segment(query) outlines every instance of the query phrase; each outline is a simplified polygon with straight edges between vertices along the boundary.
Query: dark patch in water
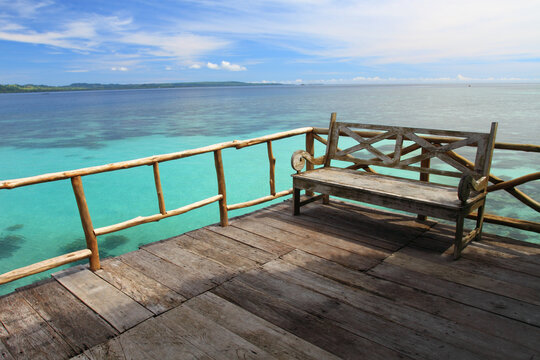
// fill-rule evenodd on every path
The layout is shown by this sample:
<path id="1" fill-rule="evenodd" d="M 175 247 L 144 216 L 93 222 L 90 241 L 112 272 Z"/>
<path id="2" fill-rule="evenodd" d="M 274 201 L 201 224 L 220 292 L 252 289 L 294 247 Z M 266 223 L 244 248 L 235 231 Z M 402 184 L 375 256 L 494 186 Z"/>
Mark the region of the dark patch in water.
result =
<path id="1" fill-rule="evenodd" d="M 114 249 L 130 241 L 128 237 L 121 235 L 112 235 L 103 239 L 103 241 L 98 240 L 98 247 L 100 255 L 100 258 L 105 258 L 118 255 L 114 253 Z M 77 238 L 72 241 L 63 245 L 59 249 L 59 255 L 81 250 L 86 248 L 86 242 L 84 238 Z"/>
<path id="2" fill-rule="evenodd" d="M 24 226 L 24 224 L 17 224 L 10 226 L 4 229 L 7 231 L 11 231 L 10 232 L 22 229 Z"/>
<path id="3" fill-rule="evenodd" d="M 129 242 L 129 238 L 123 235 L 112 235 L 106 237 L 100 247 L 102 249 L 106 251 L 109 251 Z"/>
<path id="4" fill-rule="evenodd" d="M 18 250 L 21 246 L 21 243 L 25 241 L 24 236 L 20 235 L 15 235 L 12 234 L 3 236 L 5 235 L 0 236 L 0 258 L 8 258 L 12 256 L 14 252 Z"/>
<path id="5" fill-rule="evenodd" d="M 81 250 L 86 248 L 86 242 L 84 238 L 77 238 L 75 239 L 69 243 L 63 244 L 63 245 L 59 247 L 59 253 L 62 254 L 70 253 L 72 252 Z"/>

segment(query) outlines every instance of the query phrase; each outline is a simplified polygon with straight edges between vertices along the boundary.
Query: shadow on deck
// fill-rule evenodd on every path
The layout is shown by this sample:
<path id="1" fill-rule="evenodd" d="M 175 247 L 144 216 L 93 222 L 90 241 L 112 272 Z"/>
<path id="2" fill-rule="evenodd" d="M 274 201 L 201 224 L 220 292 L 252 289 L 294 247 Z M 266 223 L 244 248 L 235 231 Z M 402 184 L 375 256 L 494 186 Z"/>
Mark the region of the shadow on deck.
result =
<path id="1" fill-rule="evenodd" d="M 452 227 L 432 222 L 419 223 L 410 217 L 337 202 L 327 205 L 313 204 L 303 207 L 301 216 L 291 217 L 289 201 L 232 220 L 229 227 L 210 226 L 146 246 L 137 251 L 103 261 L 101 270 L 93 273 L 81 266 L 57 273 L 49 280 L 0 298 L 0 353 L 3 359 L 69 358 L 75 356 L 80 359 L 182 359 L 189 358 L 222 359 L 242 358 L 359 359 L 423 358 L 432 359 L 532 359 L 540 356 L 540 246 L 485 234 L 482 241 L 470 244 L 459 261 L 451 261 Z"/>

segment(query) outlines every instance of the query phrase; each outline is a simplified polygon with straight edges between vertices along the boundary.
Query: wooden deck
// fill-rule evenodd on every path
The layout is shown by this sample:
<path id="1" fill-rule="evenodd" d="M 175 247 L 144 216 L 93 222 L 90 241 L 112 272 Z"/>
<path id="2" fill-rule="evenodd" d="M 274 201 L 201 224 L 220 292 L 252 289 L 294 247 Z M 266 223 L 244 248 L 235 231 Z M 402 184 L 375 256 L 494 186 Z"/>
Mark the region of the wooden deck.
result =
<path id="1" fill-rule="evenodd" d="M 103 261 L 101 270 L 93 273 L 81 266 L 55 274 L 53 279 L 0 298 L 0 354 L 2 359 L 76 358 L 81 359 L 244 359 L 248 358 L 349 359 L 539 359 L 540 352 L 540 246 L 489 235 L 468 247 L 459 261 L 452 261 L 449 249 L 453 240 L 453 227 L 432 222 L 418 223 L 413 218 L 336 202 L 326 206 L 314 203 L 303 207 L 301 216 L 292 217 L 290 201 L 232 220 L 229 227 L 210 226 L 173 238 L 145 246 L 137 251 Z"/>

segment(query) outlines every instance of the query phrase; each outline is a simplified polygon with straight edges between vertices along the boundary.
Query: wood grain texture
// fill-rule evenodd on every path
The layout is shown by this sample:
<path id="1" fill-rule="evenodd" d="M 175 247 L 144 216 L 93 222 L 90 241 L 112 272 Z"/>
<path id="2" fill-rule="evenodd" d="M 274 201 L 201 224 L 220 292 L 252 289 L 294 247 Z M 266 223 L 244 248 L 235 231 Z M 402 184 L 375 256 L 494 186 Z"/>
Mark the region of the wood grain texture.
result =
<path id="1" fill-rule="evenodd" d="M 396 282 L 415 289 L 457 301 L 466 305 L 478 308 L 535 326 L 540 326 L 540 312 L 538 306 L 514 299 L 510 296 L 505 296 L 496 294 L 460 284 L 451 280 L 447 280 L 436 277 L 429 269 L 424 270 L 420 267 L 413 264 L 409 266 L 399 266 L 390 264 L 390 262 L 382 262 L 384 263 L 371 270 L 368 273 L 374 276 Z"/>
<path id="2" fill-rule="evenodd" d="M 11 360 L 15 359 L 13 357 L 5 345 L 0 340 L 0 359 L 5 360 Z M 0 335 L 0 339 L 5 337 Z"/>
<path id="3" fill-rule="evenodd" d="M 79 300 L 56 281 L 49 281 L 45 283 L 28 289 L 22 293 L 23 297 L 50 326 L 67 341 L 75 351 L 80 352 L 84 350 L 106 341 L 117 334 L 117 331 L 96 314 L 96 313 L 79 301 Z"/>
<path id="4" fill-rule="evenodd" d="M 182 305 L 162 315 L 158 320 L 160 324 L 169 328 L 179 337 L 188 342 L 201 349 L 213 358 L 232 359 L 273 359 L 273 356 L 248 341 L 211 320 L 185 306 Z"/>
<path id="5" fill-rule="evenodd" d="M 95 347 L 83 353 L 89 360 L 122 359 L 196 359 L 212 360 L 212 358 L 202 349 L 195 346 L 187 341 L 175 331 L 162 324 L 161 319 L 153 318 L 122 334 L 118 337 L 104 344 Z"/>
<path id="6" fill-rule="evenodd" d="M 405 248 L 389 257 L 384 261 L 394 265 L 416 269 L 421 269 L 426 273 L 438 278 L 501 295 L 505 295 L 512 294 L 512 298 L 538 306 L 540 310 L 540 291 L 511 282 L 500 280 L 482 273 L 472 273 L 469 268 L 467 271 L 462 269 L 447 257 L 440 257 L 435 254 L 426 252 L 419 249 Z"/>
<path id="7" fill-rule="evenodd" d="M 54 278 L 84 303 L 102 317 L 116 329 L 121 332 L 126 330 L 147 319 L 153 315 L 150 311 L 99 277 L 88 270 L 84 269 L 68 270 L 53 274 Z"/>
<path id="8" fill-rule="evenodd" d="M 274 240 L 279 241 L 294 248 L 302 249 L 303 251 L 335 261 L 352 268 L 360 270 L 366 270 L 373 266 L 378 260 L 374 260 L 327 244 L 301 235 L 295 234 L 294 230 L 290 231 L 275 227 L 265 222 L 265 218 L 261 218 L 255 219 L 245 219 L 235 220 L 231 223 L 235 226 L 262 236 L 268 237 Z"/>
<path id="9" fill-rule="evenodd" d="M 225 236 L 237 241 L 272 254 L 275 256 L 279 256 L 293 250 L 293 247 L 257 234 L 232 226 L 224 228 L 217 226 L 208 226 L 206 229 Z"/>
<path id="10" fill-rule="evenodd" d="M 236 278 L 242 281 L 274 298 L 277 298 L 318 317 L 322 318 L 346 330 L 367 338 L 372 341 L 390 348 L 405 355 L 413 357 L 438 358 L 450 359 L 455 357 L 466 358 L 480 358 L 470 351 L 438 339 L 427 333 L 420 334 L 401 324 L 389 320 L 364 310 L 334 299 L 281 278 L 274 277 L 264 271 L 251 271 L 240 275 Z"/>
<path id="11" fill-rule="evenodd" d="M 363 357 L 373 359 L 402 359 L 407 357 L 403 355 L 348 331 L 330 322 L 325 321 L 266 293 L 259 290 L 237 279 L 233 279 L 212 291 L 221 297 L 268 321 L 281 328 L 344 359 L 357 359 Z"/>
<path id="12" fill-rule="evenodd" d="M 216 286 L 211 280 L 194 271 L 189 267 L 176 265 L 153 254 L 145 250 L 141 250 L 121 255 L 119 259 L 140 272 L 180 294 L 186 298 L 190 298 Z"/>
<path id="13" fill-rule="evenodd" d="M 402 304 L 446 319 L 494 336 L 506 339 L 532 350 L 537 349 L 540 345 L 540 329 L 536 327 L 495 314 L 472 306 L 468 306 L 454 299 L 450 299 L 425 292 L 397 283 L 349 269 L 338 264 L 306 253 L 299 250 L 296 250 L 284 256 L 283 260 L 330 279 L 335 280 L 343 284 L 370 292 L 391 300 L 398 304 Z"/>
<path id="14" fill-rule="evenodd" d="M 102 262 L 102 269 L 94 273 L 157 315 L 181 304 L 186 298 L 162 284 L 116 258 L 111 258 Z"/>
<path id="15" fill-rule="evenodd" d="M 222 251 L 226 253 L 234 254 L 239 257 L 253 261 L 260 264 L 273 260 L 276 256 L 263 250 L 257 248 L 246 244 L 242 242 L 234 240 L 226 236 L 204 229 L 200 229 L 185 234 L 195 239 L 199 240 L 200 243 L 204 243 L 215 248 L 218 251 Z"/>
<path id="16" fill-rule="evenodd" d="M 264 265 L 264 269 L 271 275 L 297 285 L 302 286 L 372 314 L 397 323 L 416 332 L 421 333 L 429 328 L 429 336 L 455 346 L 486 357 L 505 359 L 518 355 L 522 358 L 529 358 L 535 354 L 533 349 L 525 349 L 521 346 L 500 337 L 494 337 L 472 328 L 467 324 L 457 324 L 452 320 L 445 319 L 422 310 L 400 304 L 383 296 L 375 295 L 367 291 L 346 287 L 336 281 L 284 262 L 280 260 L 276 260 Z M 493 354 L 493 346 L 495 342 L 500 349 L 497 354 Z M 449 338 L 448 334 L 453 334 Z"/>
<path id="17" fill-rule="evenodd" d="M 185 303 L 185 306 L 201 314 L 245 339 L 279 359 L 337 359 L 339 358 L 302 339 L 268 322 L 212 293 L 208 292 L 192 299 Z"/>
<path id="18" fill-rule="evenodd" d="M 251 259 L 240 256 L 230 250 L 214 246 L 211 242 L 206 242 L 206 239 L 210 237 L 201 232 L 195 232 L 175 238 L 177 244 L 184 249 L 202 257 L 204 257 L 216 262 L 231 270 L 232 272 L 243 271 L 256 267 L 257 263 Z"/>
<path id="19" fill-rule="evenodd" d="M 0 319 L 8 333 L 7 336 L 2 336 L 2 341 L 12 356 L 17 359 L 64 359 L 75 355 L 76 353 L 63 338 L 50 327 L 47 323 L 31 306 L 20 294 L 15 293 L 5 297 L 0 298 Z"/>
<path id="20" fill-rule="evenodd" d="M 155 243 L 144 247 L 143 249 L 157 256 L 180 267 L 193 274 L 196 275 L 197 281 L 204 281 L 208 280 L 215 284 L 219 284 L 227 280 L 233 276 L 234 271 L 212 260 L 184 249 L 178 245 L 175 240 L 171 240 Z"/>
<path id="21" fill-rule="evenodd" d="M 320 241 L 329 245 L 337 247 L 350 252 L 362 255 L 373 260 L 377 263 L 391 254 L 391 252 L 376 246 L 352 240 L 350 236 L 346 237 L 332 232 L 328 233 L 322 232 L 305 222 L 300 223 L 289 219 L 297 219 L 290 216 L 279 214 L 270 211 L 263 213 L 268 216 L 264 219 L 271 225 L 297 234 Z"/>

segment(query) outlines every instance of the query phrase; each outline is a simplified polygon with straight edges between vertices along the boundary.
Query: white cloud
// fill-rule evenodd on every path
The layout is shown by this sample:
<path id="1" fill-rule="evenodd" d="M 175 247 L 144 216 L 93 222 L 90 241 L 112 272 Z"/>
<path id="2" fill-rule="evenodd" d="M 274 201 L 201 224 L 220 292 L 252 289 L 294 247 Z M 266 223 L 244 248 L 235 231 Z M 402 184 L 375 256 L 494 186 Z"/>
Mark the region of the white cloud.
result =
<path id="1" fill-rule="evenodd" d="M 172 69 L 172 67 L 170 66 L 166 66 L 165 69 L 167 71 L 171 71 Z"/>
<path id="2" fill-rule="evenodd" d="M 219 33 L 253 41 L 265 41 L 273 46 L 280 46 L 295 52 L 321 59 L 361 59 L 366 63 L 405 63 L 412 64 L 475 58 L 493 59 L 522 58 L 537 58 L 540 54 L 540 27 L 538 21 L 540 10 L 540 0 L 452 0 L 416 0 L 344 1 L 340 0 L 286 1 L 282 0 L 238 1 L 205 0 L 205 6 L 209 9 L 203 21 L 187 21 L 182 24 L 191 31 Z"/>
<path id="3" fill-rule="evenodd" d="M 33 2 L 29 0 L 10 1 L 0 0 L 0 9 L 6 4 L 10 4 L 11 13 L 0 13 L 0 40 L 44 45 L 76 51 L 107 54 L 125 53 L 148 57 L 170 58 L 182 61 L 192 61 L 201 56 L 223 48 L 229 45 L 229 41 L 209 35 L 200 35 L 181 29 L 175 29 L 170 27 L 154 28 L 150 31 L 141 24 L 134 24 L 132 17 L 107 16 L 84 13 L 71 14 L 67 15 L 58 10 L 49 10 L 42 18 L 49 19 L 49 23 L 37 25 L 33 22 L 27 21 L 18 14 L 28 7 L 27 14 L 33 14 L 43 7 L 47 6 L 49 2 Z"/>
<path id="4" fill-rule="evenodd" d="M 126 67 L 122 66 L 118 67 L 113 67 L 112 66 L 111 71 L 122 71 L 122 72 L 130 70 Z"/>
<path id="5" fill-rule="evenodd" d="M 89 70 L 87 69 L 74 69 L 70 70 L 65 70 L 66 72 L 75 73 L 82 73 L 89 72 Z"/>
<path id="6" fill-rule="evenodd" d="M 230 62 L 226 61 L 221 61 L 221 64 L 216 64 L 209 62 L 206 65 L 207 68 L 214 70 L 218 70 L 237 71 L 246 71 L 247 69 L 246 67 L 236 64 L 231 64 Z"/>
<path id="7" fill-rule="evenodd" d="M 46 7 L 54 3 L 51 1 L 43 1 L 21 0 L 0 0 L 0 6 L 3 10 L 3 12 L 14 13 L 20 17 L 34 17 L 39 9 Z"/>
<path id="8" fill-rule="evenodd" d="M 191 69 L 200 69 L 201 67 L 201 65 L 196 63 L 191 65 L 188 67 Z"/>
<path id="9" fill-rule="evenodd" d="M 221 68 L 225 70 L 232 71 L 245 71 L 247 70 L 246 67 L 235 64 L 231 64 L 231 63 L 226 61 L 222 61 L 221 64 Z"/>

